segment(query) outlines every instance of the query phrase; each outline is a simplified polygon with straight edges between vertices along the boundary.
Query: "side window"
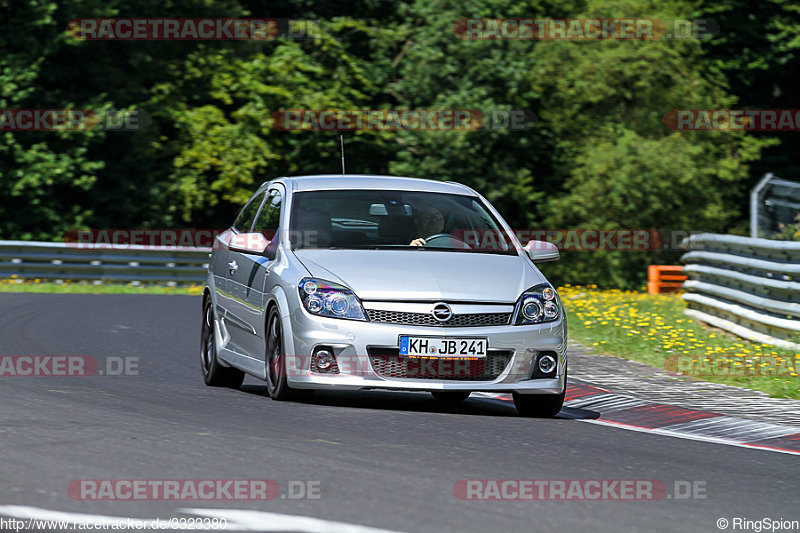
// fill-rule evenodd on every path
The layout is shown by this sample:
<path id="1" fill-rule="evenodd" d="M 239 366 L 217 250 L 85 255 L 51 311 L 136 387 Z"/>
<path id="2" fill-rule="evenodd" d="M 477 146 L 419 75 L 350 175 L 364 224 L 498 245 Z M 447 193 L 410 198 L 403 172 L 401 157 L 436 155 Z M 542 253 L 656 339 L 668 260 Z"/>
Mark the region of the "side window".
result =
<path id="1" fill-rule="evenodd" d="M 249 232 L 252 224 L 255 218 L 262 201 L 266 193 L 260 194 L 251 199 L 249 203 L 244 208 L 240 213 L 232 226 L 241 233 Z"/>
<path id="2" fill-rule="evenodd" d="M 267 239 L 272 240 L 278 229 L 282 202 L 282 194 L 278 191 L 269 191 L 269 195 L 265 203 L 256 220 L 253 230 L 255 232 L 261 232 Z"/>

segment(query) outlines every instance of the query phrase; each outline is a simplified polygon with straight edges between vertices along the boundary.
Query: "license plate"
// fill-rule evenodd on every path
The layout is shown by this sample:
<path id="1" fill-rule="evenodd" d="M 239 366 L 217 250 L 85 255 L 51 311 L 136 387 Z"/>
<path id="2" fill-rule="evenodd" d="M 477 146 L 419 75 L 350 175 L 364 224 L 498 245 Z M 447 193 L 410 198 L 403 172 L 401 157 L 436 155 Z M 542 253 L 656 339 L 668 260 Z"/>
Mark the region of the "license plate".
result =
<path id="1" fill-rule="evenodd" d="M 452 338 L 400 336 L 400 355 L 408 357 L 424 357 L 470 359 L 486 358 L 488 343 L 486 338 Z"/>

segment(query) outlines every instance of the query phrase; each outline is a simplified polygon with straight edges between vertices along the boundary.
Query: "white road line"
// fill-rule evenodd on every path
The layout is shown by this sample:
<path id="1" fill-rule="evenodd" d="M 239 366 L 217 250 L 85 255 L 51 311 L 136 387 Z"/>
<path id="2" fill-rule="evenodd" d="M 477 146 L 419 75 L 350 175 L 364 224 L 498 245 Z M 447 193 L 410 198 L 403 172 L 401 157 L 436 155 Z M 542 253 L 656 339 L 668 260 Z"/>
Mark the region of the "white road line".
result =
<path id="1" fill-rule="evenodd" d="M 232 523 L 239 527 L 246 526 L 250 529 L 239 529 L 246 531 L 287 531 L 307 533 L 327 532 L 344 533 L 397 533 L 392 531 L 372 527 L 319 519 L 310 517 L 272 513 L 268 512 L 245 510 L 213 509 L 178 509 L 179 512 L 215 518 L 223 518 L 228 520 L 229 528 Z"/>
<path id="2" fill-rule="evenodd" d="M 720 416 L 713 418 L 697 420 L 664 426 L 664 429 L 682 433 L 696 434 L 734 439 L 744 442 L 753 442 L 800 433 L 797 427 L 761 422 L 736 417 Z"/>
<path id="3" fill-rule="evenodd" d="M 746 448 L 795 455 L 800 455 L 800 451 L 765 447 L 765 446 L 748 443 L 740 442 L 719 438 L 673 432 L 665 429 L 652 429 L 633 426 L 601 420 L 583 419 L 578 419 L 578 421 L 633 431 L 662 435 L 684 439 Z"/>
<path id="4" fill-rule="evenodd" d="M 365 526 L 308 517 L 247 510 L 185 508 L 176 510 L 177 512 L 227 520 L 226 531 L 254 531 L 269 532 L 288 531 L 306 533 L 331 532 L 338 533 L 397 533 L 392 531 Z M 154 518 L 135 518 L 55 511 L 29 506 L 8 505 L 0 507 L 0 514 L 22 520 L 30 519 L 35 520 L 84 524 L 102 523 L 105 527 L 127 527 L 130 520 L 149 524 Z M 159 519 L 168 523 L 161 530 L 209 530 L 204 525 L 172 524 L 166 519 Z"/>

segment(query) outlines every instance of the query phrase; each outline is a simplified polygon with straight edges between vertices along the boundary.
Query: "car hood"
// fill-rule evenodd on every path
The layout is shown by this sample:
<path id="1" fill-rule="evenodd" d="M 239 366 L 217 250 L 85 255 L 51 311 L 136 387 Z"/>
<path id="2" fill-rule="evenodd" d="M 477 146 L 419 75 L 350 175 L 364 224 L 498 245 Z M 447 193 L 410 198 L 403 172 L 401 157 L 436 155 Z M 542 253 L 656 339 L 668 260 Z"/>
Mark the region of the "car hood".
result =
<path id="1" fill-rule="evenodd" d="M 543 275 L 522 256 L 481 253 L 447 252 L 412 250 L 349 250 L 303 249 L 294 252 L 312 276 L 345 285 L 352 289 L 359 298 L 366 300 L 437 300 L 483 302 L 515 302 L 524 290 L 546 281 Z"/>

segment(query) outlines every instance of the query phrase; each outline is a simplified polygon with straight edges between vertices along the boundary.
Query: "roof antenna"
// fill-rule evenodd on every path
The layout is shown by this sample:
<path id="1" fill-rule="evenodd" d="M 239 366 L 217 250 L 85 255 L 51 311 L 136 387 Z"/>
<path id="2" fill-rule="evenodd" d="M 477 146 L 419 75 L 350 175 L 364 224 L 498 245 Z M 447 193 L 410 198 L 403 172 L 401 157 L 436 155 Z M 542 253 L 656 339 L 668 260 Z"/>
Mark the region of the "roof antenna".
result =
<path id="1" fill-rule="evenodd" d="M 343 136 L 344 135 L 340 134 L 340 144 L 341 150 L 342 170 L 342 175 L 344 178 L 345 172 L 345 162 L 344 151 Z"/>

